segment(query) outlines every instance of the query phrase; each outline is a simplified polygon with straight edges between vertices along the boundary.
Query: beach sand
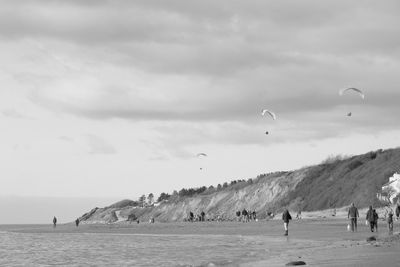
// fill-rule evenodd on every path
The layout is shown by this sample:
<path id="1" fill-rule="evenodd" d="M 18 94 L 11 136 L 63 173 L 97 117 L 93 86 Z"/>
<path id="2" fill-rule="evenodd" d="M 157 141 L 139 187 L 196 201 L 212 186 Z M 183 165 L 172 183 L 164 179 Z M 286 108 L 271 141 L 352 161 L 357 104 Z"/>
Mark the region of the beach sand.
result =
<path id="1" fill-rule="evenodd" d="M 398 255 L 400 248 L 400 236 L 397 232 L 400 228 L 400 223 L 395 221 L 395 233 L 389 237 L 385 221 L 379 221 L 379 233 L 371 233 L 365 224 L 365 220 L 359 220 L 358 233 L 347 232 L 347 220 L 343 218 L 331 217 L 321 219 L 318 214 L 317 219 L 310 216 L 306 219 L 292 221 L 289 226 L 289 237 L 283 236 L 283 226 L 280 220 L 261 221 L 245 223 L 237 222 L 198 222 L 192 223 L 186 222 L 168 223 L 112 224 L 107 225 L 101 224 L 83 224 L 76 228 L 74 224 L 58 225 L 55 229 L 50 225 L 26 225 L 0 226 L 0 230 L 21 233 L 107 233 L 121 235 L 171 235 L 216 236 L 222 240 L 231 236 L 270 238 L 279 241 L 276 246 L 267 244 L 266 249 L 266 257 L 258 256 L 247 262 L 242 262 L 234 266 L 282 266 L 291 261 L 304 261 L 309 266 L 400 266 Z M 378 241 L 367 242 L 366 239 L 371 236 L 375 236 Z"/>

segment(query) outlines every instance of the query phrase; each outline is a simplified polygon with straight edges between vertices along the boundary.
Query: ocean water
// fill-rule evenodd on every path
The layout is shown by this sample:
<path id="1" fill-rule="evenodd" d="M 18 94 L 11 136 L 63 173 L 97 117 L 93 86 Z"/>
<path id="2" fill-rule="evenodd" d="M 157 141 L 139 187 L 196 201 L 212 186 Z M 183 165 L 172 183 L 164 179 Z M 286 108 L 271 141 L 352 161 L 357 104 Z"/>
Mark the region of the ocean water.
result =
<path id="1" fill-rule="evenodd" d="M 0 266 L 239 266 L 278 256 L 289 247 L 293 247 L 297 244 L 289 244 L 287 239 L 280 237 L 228 235 L 203 234 L 199 235 L 187 234 L 140 234 L 118 233 L 62 233 L 56 232 L 32 233 L 0 231 Z"/>

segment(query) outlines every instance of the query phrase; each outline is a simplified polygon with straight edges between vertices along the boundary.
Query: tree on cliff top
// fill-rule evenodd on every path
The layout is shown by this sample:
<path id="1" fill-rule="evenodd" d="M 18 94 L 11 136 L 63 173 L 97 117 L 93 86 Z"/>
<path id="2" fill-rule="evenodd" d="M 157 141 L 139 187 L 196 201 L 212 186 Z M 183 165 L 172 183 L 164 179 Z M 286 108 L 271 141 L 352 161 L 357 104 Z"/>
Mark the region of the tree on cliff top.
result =
<path id="1" fill-rule="evenodd" d="M 149 193 L 149 195 L 147 197 L 148 203 L 149 205 L 153 204 L 154 200 L 154 196 L 153 193 Z"/>
<path id="2" fill-rule="evenodd" d="M 141 195 L 143 196 L 139 197 L 138 202 L 140 203 L 141 207 L 143 207 L 145 203 L 146 197 L 145 195 Z"/>
<path id="3" fill-rule="evenodd" d="M 162 201 L 167 200 L 172 196 L 167 193 L 162 192 L 157 200 L 157 202 L 161 202 Z"/>

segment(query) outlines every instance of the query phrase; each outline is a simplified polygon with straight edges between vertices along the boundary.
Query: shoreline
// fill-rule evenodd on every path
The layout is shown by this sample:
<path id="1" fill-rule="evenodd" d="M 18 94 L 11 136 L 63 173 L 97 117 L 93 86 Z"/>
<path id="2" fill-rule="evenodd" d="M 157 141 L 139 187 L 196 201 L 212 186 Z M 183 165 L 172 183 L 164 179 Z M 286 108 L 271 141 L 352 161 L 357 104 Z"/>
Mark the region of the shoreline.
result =
<path id="1" fill-rule="evenodd" d="M 280 220 L 261 221 L 245 223 L 239 222 L 205 222 L 157 223 L 151 224 L 147 223 L 135 224 L 84 224 L 77 227 L 71 224 L 58 225 L 55 229 L 50 224 L 44 225 L 0 225 L 0 230 L 20 234 L 82 234 L 134 236 L 183 236 L 195 239 L 199 237 L 211 236 L 222 240 L 233 237 L 254 239 L 267 244 L 266 248 L 268 255 L 268 259 L 259 259 L 237 265 L 239 266 L 282 266 L 291 261 L 301 260 L 306 262 L 307 266 L 375 266 L 379 265 L 388 266 L 398 263 L 397 255 L 400 250 L 400 223 L 395 221 L 395 233 L 390 237 L 383 221 L 379 222 L 379 232 L 371 233 L 365 224 L 360 224 L 357 233 L 346 232 L 347 220 L 342 218 L 316 219 L 309 219 L 293 220 L 289 226 L 289 237 L 283 237 L 283 227 Z M 365 240 L 371 236 L 375 236 L 377 240 L 372 242 Z"/>

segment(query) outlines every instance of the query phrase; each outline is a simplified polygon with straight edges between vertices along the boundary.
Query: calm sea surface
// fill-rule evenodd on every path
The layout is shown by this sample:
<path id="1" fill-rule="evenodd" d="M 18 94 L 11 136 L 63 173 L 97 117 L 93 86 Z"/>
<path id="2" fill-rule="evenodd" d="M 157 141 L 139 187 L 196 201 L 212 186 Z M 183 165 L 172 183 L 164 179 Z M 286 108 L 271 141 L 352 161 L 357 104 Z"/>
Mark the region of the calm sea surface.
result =
<path id="1" fill-rule="evenodd" d="M 283 250 L 297 244 L 288 244 L 287 239 L 279 237 L 232 235 L 225 235 L 203 234 L 199 235 L 187 234 L 153 234 L 105 233 L 61 233 L 57 232 L 35 233 L 11 232 L 3 229 L 0 233 L 0 266 L 221 266 L 225 265 L 236 266 L 270 258 L 281 254 Z"/>

